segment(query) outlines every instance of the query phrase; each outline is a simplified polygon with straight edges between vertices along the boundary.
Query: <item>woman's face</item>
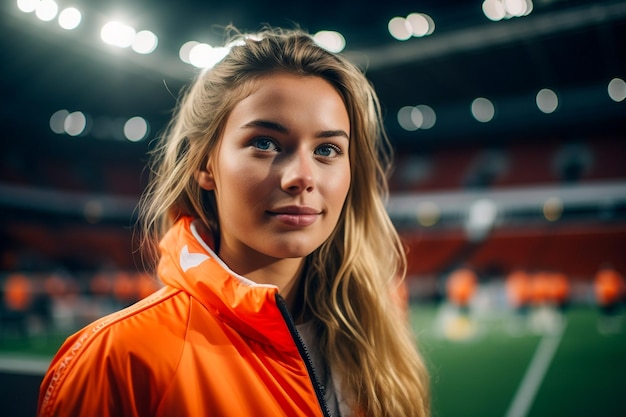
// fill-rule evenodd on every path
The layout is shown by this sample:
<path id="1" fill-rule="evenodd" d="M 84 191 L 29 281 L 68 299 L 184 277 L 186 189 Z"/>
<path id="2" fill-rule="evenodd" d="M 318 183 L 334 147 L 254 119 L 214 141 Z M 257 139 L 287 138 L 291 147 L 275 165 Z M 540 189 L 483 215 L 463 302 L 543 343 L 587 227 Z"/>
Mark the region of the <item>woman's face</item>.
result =
<path id="1" fill-rule="evenodd" d="M 220 257 L 228 263 L 265 262 L 273 258 L 301 258 L 311 253 L 327 239 L 338 222 L 351 182 L 349 151 L 350 123 L 346 108 L 340 95 L 328 82 L 319 77 L 273 74 L 257 80 L 253 92 L 235 106 L 227 120 L 219 146 L 198 178 L 200 184 L 204 189 L 214 190 L 219 215 L 220 231 Z"/>

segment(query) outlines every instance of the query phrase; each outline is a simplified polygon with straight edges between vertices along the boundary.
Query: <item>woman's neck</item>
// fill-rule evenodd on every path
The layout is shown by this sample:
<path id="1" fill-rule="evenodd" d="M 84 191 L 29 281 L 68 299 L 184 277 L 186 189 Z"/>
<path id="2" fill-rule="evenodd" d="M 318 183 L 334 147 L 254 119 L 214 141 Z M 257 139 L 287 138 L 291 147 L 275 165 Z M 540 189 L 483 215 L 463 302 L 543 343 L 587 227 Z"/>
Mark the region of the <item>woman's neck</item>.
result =
<path id="1" fill-rule="evenodd" d="M 296 258 L 274 259 L 270 258 L 258 259 L 252 259 L 248 258 L 243 262 L 238 259 L 229 258 L 227 254 L 219 254 L 219 256 L 229 267 L 233 271 L 259 284 L 267 284 L 274 285 L 278 288 L 281 295 L 285 300 L 290 311 L 294 312 L 295 305 L 298 298 L 297 294 L 300 286 L 300 279 L 305 262 L 305 258 Z"/>

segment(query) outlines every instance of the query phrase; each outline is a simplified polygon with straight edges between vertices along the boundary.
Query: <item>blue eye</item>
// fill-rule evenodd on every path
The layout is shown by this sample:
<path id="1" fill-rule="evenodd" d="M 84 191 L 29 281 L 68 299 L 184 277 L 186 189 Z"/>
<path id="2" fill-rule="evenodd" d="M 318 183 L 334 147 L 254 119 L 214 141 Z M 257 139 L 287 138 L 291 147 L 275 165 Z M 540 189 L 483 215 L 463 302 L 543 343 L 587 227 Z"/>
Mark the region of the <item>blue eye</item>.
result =
<path id="1" fill-rule="evenodd" d="M 260 137 L 262 138 L 257 138 L 252 141 L 252 146 L 256 148 L 257 149 L 264 151 L 278 151 L 280 150 L 273 140 L 272 140 L 268 138 Z"/>
<path id="2" fill-rule="evenodd" d="M 343 153 L 342 152 L 340 148 L 334 145 L 330 144 L 324 144 L 326 145 L 322 145 L 315 150 L 315 154 L 326 157 L 333 157 Z"/>

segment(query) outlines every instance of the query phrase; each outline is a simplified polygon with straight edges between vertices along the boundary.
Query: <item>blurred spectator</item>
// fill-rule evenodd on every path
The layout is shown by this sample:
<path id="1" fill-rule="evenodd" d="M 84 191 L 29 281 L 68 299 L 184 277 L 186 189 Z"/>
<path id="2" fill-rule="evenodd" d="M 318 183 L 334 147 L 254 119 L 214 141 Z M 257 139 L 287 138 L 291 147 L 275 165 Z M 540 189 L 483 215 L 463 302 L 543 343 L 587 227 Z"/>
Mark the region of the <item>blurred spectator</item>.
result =
<path id="1" fill-rule="evenodd" d="M 523 270 L 514 270 L 506 277 L 505 286 L 507 299 L 511 307 L 521 313 L 526 311 L 532 298 L 532 288 L 530 276 Z"/>
<path id="2" fill-rule="evenodd" d="M 446 285 L 447 296 L 450 302 L 461 309 L 463 312 L 467 310 L 470 302 L 476 291 L 477 283 L 477 278 L 475 273 L 471 270 L 467 268 L 460 268 L 453 272 L 448 278 Z"/>
<path id="3" fill-rule="evenodd" d="M 622 318 L 619 312 L 625 292 L 625 284 L 624 277 L 618 271 L 613 268 L 607 266 L 600 269 L 597 273 L 594 279 L 594 285 L 595 297 L 601 313 L 598 323 L 598 331 L 603 334 L 621 333 Z"/>
<path id="4" fill-rule="evenodd" d="M 28 338 L 28 318 L 33 299 L 33 291 L 32 284 L 26 276 L 20 273 L 12 273 L 7 276 L 4 285 L 4 292 L 1 319 L 0 339 L 4 339 L 9 331 L 17 332 L 20 337 L 24 339 Z"/>

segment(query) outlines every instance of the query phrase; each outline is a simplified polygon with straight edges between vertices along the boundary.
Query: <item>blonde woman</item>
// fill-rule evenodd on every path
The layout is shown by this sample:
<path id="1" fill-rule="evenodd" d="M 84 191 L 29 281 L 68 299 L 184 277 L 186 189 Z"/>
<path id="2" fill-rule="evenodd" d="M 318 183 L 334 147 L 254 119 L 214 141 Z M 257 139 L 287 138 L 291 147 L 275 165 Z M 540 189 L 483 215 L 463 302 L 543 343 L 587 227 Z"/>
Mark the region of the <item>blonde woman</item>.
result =
<path id="1" fill-rule="evenodd" d="M 238 35 L 228 55 L 212 69 L 200 75 L 184 94 L 169 127 L 154 152 L 154 176 L 141 204 L 147 244 L 159 241 L 157 272 L 164 288 L 135 305 L 104 318 L 69 338 L 56 356 L 41 386 L 38 416 L 429 416 L 429 393 L 427 372 L 400 308 L 394 303 L 394 293 L 405 264 L 401 243 L 384 208 L 388 144 L 383 131 L 377 97 L 362 73 L 346 60 L 317 46 L 309 35 L 300 31 L 271 29 L 251 37 Z"/>

